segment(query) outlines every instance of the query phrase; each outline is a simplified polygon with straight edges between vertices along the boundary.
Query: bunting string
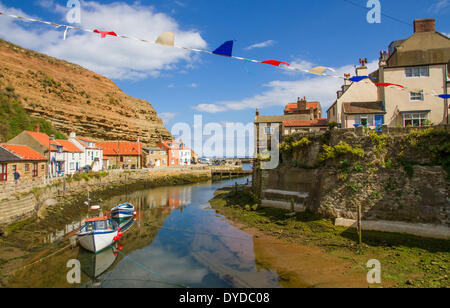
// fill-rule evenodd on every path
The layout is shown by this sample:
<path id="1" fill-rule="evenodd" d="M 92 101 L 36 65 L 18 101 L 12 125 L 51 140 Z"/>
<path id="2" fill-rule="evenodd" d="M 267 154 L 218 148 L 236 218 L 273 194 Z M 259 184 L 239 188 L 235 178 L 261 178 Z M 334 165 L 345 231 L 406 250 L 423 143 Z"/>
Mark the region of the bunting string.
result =
<path id="1" fill-rule="evenodd" d="M 109 36 L 124 39 L 128 39 L 143 43 L 152 44 L 185 50 L 194 52 L 198 52 L 221 56 L 243 61 L 254 63 L 267 64 L 281 69 L 301 72 L 309 74 L 342 79 L 356 83 L 361 82 L 373 82 L 374 77 L 368 76 L 356 76 L 349 78 L 336 75 L 336 72 L 333 68 L 322 66 L 315 67 L 308 70 L 293 66 L 286 62 L 275 60 L 266 60 L 262 61 L 258 60 L 235 56 L 233 54 L 234 40 L 227 41 L 213 51 L 204 50 L 179 46 L 175 45 L 175 34 L 172 32 L 164 32 L 154 41 L 150 41 L 143 39 L 118 34 L 112 31 L 106 31 L 95 29 L 94 30 L 75 26 L 67 25 L 20 16 L 15 15 L 0 11 L 0 15 L 20 20 L 44 24 L 59 28 L 65 28 L 62 40 L 66 40 L 67 34 L 69 29 L 77 30 L 92 33 L 99 34 L 103 40 Z M 445 100 L 450 98 L 450 94 L 439 94 L 421 89 L 409 89 L 402 85 L 390 83 L 375 83 L 376 86 L 423 94 L 441 98 Z M 332 74 L 325 72 L 330 71 Z"/>

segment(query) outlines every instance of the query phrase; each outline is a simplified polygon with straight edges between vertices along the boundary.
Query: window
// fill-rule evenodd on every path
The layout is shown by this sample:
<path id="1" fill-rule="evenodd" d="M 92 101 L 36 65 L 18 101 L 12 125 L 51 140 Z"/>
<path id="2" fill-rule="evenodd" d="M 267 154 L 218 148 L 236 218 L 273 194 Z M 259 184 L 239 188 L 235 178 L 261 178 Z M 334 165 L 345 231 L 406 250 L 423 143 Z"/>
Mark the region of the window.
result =
<path id="1" fill-rule="evenodd" d="M 0 182 L 6 182 L 7 180 L 7 164 L 3 163 L 1 163 L 0 166 Z"/>
<path id="2" fill-rule="evenodd" d="M 29 172 L 30 166 L 29 168 L 29 164 L 25 164 L 25 172 Z"/>
<path id="3" fill-rule="evenodd" d="M 365 127 L 369 127 L 374 126 L 374 115 L 357 115 L 359 116 L 355 116 L 355 124 L 357 125 L 361 125 Z"/>
<path id="4" fill-rule="evenodd" d="M 424 95 L 423 91 L 419 91 L 421 92 L 410 92 L 410 100 L 413 101 L 424 101 Z"/>
<path id="5" fill-rule="evenodd" d="M 268 135 L 272 134 L 272 129 L 270 126 L 265 128 L 265 133 Z"/>
<path id="6" fill-rule="evenodd" d="M 429 67 L 417 67 L 413 68 L 406 68 L 405 71 L 406 77 L 410 78 L 415 77 L 429 77 Z"/>
<path id="7" fill-rule="evenodd" d="M 33 177 L 37 177 L 38 175 L 38 163 L 33 163 L 33 167 L 32 174 Z"/>
<path id="8" fill-rule="evenodd" d="M 72 161 L 70 164 L 70 170 L 74 170 L 75 165 L 74 164 Z"/>
<path id="9" fill-rule="evenodd" d="M 426 113 L 412 113 L 408 114 L 404 114 L 403 117 L 404 127 L 415 127 L 424 126 L 426 123 L 428 119 L 428 114 Z"/>

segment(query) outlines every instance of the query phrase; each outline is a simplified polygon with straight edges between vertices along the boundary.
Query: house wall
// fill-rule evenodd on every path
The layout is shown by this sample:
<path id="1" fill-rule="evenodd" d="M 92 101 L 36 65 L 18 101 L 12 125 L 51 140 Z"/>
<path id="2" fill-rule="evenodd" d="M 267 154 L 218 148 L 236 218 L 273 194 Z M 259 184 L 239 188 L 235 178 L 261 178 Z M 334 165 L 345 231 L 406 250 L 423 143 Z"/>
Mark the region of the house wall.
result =
<path id="1" fill-rule="evenodd" d="M 25 181 L 27 182 L 40 181 L 45 178 L 47 173 L 46 166 L 46 161 L 24 161 L 22 162 L 7 162 L 7 181 L 0 182 L 0 185 L 7 185 L 15 183 L 14 176 L 14 165 L 21 176 L 19 182 Z M 38 173 L 37 177 L 33 177 L 33 163 L 37 163 L 38 169 Z M 3 163 L 5 162 L 0 162 Z"/>
<path id="2" fill-rule="evenodd" d="M 168 166 L 168 153 L 162 150 L 158 150 L 160 151 L 152 151 L 148 154 L 144 154 L 144 167 L 152 167 L 150 166 L 159 167 L 163 167 Z M 159 161 L 159 166 L 158 164 Z"/>
<path id="3" fill-rule="evenodd" d="M 383 88 L 380 89 L 380 100 L 385 101 L 386 109 L 385 123 L 389 126 L 394 126 L 403 125 L 403 120 L 402 115 L 397 111 L 418 110 L 432 110 L 428 118 L 434 125 L 443 124 L 444 120 L 444 114 L 445 106 L 444 102 L 441 98 L 430 95 L 424 95 L 424 101 L 410 101 L 410 91 L 400 91 L 399 88 Z M 380 68 L 380 82 L 385 82 L 399 84 L 411 89 L 423 89 L 429 92 L 434 91 L 438 94 L 445 93 L 447 85 L 446 84 L 446 65 L 429 65 L 430 77 L 406 77 L 405 71 L 406 67 L 394 68 Z"/>
<path id="4" fill-rule="evenodd" d="M 379 101 L 378 96 L 378 91 L 377 86 L 372 82 L 367 79 L 360 82 L 356 82 L 352 83 L 348 89 L 337 101 L 336 107 L 337 109 L 337 119 L 340 119 L 337 122 L 343 126 L 345 123 L 345 116 L 342 111 L 343 103 L 352 102 L 372 102 Z"/>
<path id="5" fill-rule="evenodd" d="M 134 169 L 141 168 L 142 165 L 140 161 L 141 156 L 105 156 L 108 162 L 108 166 L 112 167 L 114 166 L 119 168 L 120 169 L 131 169 L 134 165 Z"/>
<path id="6" fill-rule="evenodd" d="M 367 79 L 359 82 L 353 82 L 347 90 L 341 97 L 336 100 L 336 106 L 335 104 L 336 112 L 336 116 L 329 120 L 334 121 L 342 125 L 345 121 L 345 116 L 342 111 L 342 103 L 349 103 L 370 102 L 374 102 L 379 101 L 378 96 L 378 90 L 376 85 L 372 82 Z"/>

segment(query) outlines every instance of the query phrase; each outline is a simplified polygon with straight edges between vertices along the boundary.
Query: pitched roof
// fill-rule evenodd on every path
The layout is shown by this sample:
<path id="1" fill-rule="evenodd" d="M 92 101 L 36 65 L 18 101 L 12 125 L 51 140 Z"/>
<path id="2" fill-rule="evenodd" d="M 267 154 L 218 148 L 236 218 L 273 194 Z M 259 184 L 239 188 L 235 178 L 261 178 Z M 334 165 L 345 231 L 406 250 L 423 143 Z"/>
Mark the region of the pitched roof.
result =
<path id="1" fill-rule="evenodd" d="M 71 142 L 66 140 L 56 140 L 59 144 L 63 146 L 63 150 L 66 152 L 73 153 L 82 153 L 84 152 L 77 147 Z"/>
<path id="2" fill-rule="evenodd" d="M 21 159 L 21 158 L 4 148 L 0 146 L 0 162 L 11 162 L 20 161 Z"/>
<path id="3" fill-rule="evenodd" d="M 142 143 L 130 142 L 101 142 L 96 144 L 103 150 L 103 155 L 106 156 L 135 156 L 142 155 L 142 150 L 143 146 Z"/>
<path id="4" fill-rule="evenodd" d="M 381 102 L 359 102 L 343 103 L 343 110 L 345 114 L 385 114 L 386 112 L 384 108 L 383 102 L 379 101 Z"/>
<path id="5" fill-rule="evenodd" d="M 283 121 L 283 126 L 286 127 L 324 127 L 328 126 L 328 119 L 315 119 L 317 120 L 303 121 Z"/>
<path id="6" fill-rule="evenodd" d="M 16 155 L 22 159 L 20 160 L 29 161 L 47 161 L 47 158 L 41 155 L 27 146 L 20 145 L 16 145 L 2 144 L 1 146 Z"/>
<path id="7" fill-rule="evenodd" d="M 298 103 L 289 103 L 285 108 L 285 112 L 292 112 L 298 110 Z M 319 109 L 320 103 L 318 102 L 307 102 L 306 104 L 306 108 L 307 110 L 312 109 Z"/>
<path id="8" fill-rule="evenodd" d="M 49 149 L 49 145 L 52 152 L 53 151 L 57 151 L 57 149 L 55 146 L 55 145 L 59 145 L 55 140 L 51 140 L 50 142 L 50 138 L 47 134 L 38 132 L 27 131 L 25 132 L 37 141 L 42 145 Z"/>

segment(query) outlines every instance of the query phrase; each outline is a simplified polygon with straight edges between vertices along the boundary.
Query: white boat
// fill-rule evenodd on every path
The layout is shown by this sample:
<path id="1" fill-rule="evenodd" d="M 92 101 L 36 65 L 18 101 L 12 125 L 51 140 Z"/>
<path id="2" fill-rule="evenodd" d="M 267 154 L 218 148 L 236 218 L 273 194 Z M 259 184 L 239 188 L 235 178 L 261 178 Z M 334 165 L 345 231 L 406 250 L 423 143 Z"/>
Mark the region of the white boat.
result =
<path id="1" fill-rule="evenodd" d="M 95 218 L 87 219 L 84 226 L 79 230 L 78 235 L 79 242 L 82 247 L 87 250 L 96 253 L 100 252 L 111 245 L 118 240 L 121 234 L 118 224 L 111 219 L 106 217 L 97 217 Z"/>
<path id="2" fill-rule="evenodd" d="M 129 203 L 125 203 L 114 207 L 111 211 L 111 217 L 117 219 L 125 219 L 133 217 L 136 215 L 136 211 L 133 205 Z"/>

